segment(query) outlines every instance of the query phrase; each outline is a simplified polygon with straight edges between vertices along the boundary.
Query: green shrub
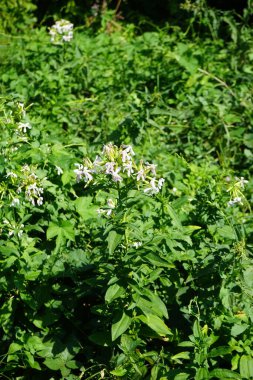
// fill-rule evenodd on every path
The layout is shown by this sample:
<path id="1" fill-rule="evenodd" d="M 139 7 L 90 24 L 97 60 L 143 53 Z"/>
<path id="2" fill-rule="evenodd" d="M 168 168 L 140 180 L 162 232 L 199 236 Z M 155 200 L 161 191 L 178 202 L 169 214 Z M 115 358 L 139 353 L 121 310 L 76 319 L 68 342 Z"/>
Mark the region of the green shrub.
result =
<path id="1" fill-rule="evenodd" d="M 34 15 L 34 11 L 36 10 L 36 6 L 33 1 L 29 0 L 2 0 L 0 10 L 0 32 L 11 33 L 23 32 L 27 31 L 27 28 L 31 28 L 35 23 L 36 19 Z"/>

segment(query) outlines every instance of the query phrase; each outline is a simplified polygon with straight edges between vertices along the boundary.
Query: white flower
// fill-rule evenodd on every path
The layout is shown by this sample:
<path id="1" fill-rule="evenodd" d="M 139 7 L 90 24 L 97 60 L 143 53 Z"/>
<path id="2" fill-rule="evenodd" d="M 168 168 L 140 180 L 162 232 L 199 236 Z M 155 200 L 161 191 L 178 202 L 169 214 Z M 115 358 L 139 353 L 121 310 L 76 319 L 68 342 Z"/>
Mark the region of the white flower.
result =
<path id="1" fill-rule="evenodd" d="M 23 234 L 23 230 L 19 230 L 17 234 L 19 238 L 21 238 Z"/>
<path id="2" fill-rule="evenodd" d="M 115 162 L 107 162 L 105 165 L 106 170 L 105 173 L 108 174 L 113 174 L 114 170 Z"/>
<path id="3" fill-rule="evenodd" d="M 228 206 L 231 207 L 238 203 L 242 204 L 242 198 L 240 197 L 235 197 L 235 198 L 231 200 L 228 202 Z"/>
<path id="4" fill-rule="evenodd" d="M 58 166 L 54 166 L 56 167 L 57 174 L 59 175 L 63 174 L 63 170 Z"/>
<path id="5" fill-rule="evenodd" d="M 49 29 L 49 33 L 51 36 L 51 42 L 55 43 L 68 42 L 73 38 L 73 24 L 66 20 L 62 20 L 64 19 L 58 21 Z"/>
<path id="6" fill-rule="evenodd" d="M 136 155 L 135 154 L 131 145 L 123 145 L 124 150 L 132 156 Z"/>
<path id="7" fill-rule="evenodd" d="M 145 165 L 148 170 L 150 170 L 153 175 L 156 176 L 156 169 L 157 165 L 148 163 L 147 161 L 145 164 Z"/>
<path id="8" fill-rule="evenodd" d="M 31 125 L 28 123 L 24 123 L 20 122 L 17 127 L 18 129 L 19 130 L 24 133 L 28 132 L 27 131 L 27 129 L 31 129 Z"/>
<path id="9" fill-rule="evenodd" d="M 121 150 L 122 162 L 132 161 L 130 160 L 132 160 L 132 156 L 136 155 L 135 154 L 132 148 L 132 146 L 128 145 L 122 145 L 123 150 Z"/>
<path id="10" fill-rule="evenodd" d="M 82 164 L 75 163 L 75 166 L 77 166 L 77 169 L 74 170 L 74 172 L 76 175 L 76 181 L 79 182 L 80 182 L 80 181 L 82 178 L 83 170 L 82 172 L 83 166 Z"/>
<path id="11" fill-rule="evenodd" d="M 154 195 L 152 194 L 157 194 L 159 192 L 159 188 L 156 185 L 155 180 L 156 182 L 155 178 L 152 178 L 150 181 L 150 185 L 151 187 L 144 189 L 144 193 Z"/>
<path id="12" fill-rule="evenodd" d="M 78 163 L 74 165 L 77 166 L 77 169 L 74 170 L 75 175 L 76 173 L 76 178 L 77 182 L 81 182 L 79 181 L 84 178 L 84 180 L 87 182 L 91 182 L 89 181 L 93 180 L 92 171 L 86 167 L 85 168 L 82 164 L 78 164 Z"/>
<path id="13" fill-rule="evenodd" d="M 146 172 L 142 169 L 140 169 L 137 173 L 137 179 L 136 177 L 137 181 L 143 180 L 144 181 L 146 176 L 145 173 Z"/>
<path id="14" fill-rule="evenodd" d="M 118 173 L 120 172 L 121 168 L 117 168 L 114 172 L 111 173 L 113 181 L 115 182 L 119 182 L 123 180 L 123 179 Z"/>
<path id="15" fill-rule="evenodd" d="M 107 202 L 108 207 L 111 207 L 109 208 L 114 209 L 116 207 L 116 203 L 113 199 L 109 198 Z"/>
<path id="16" fill-rule="evenodd" d="M 236 178 L 238 180 L 238 184 L 243 188 L 244 188 L 244 185 L 248 183 L 248 180 L 245 180 L 244 177 L 240 177 L 240 179 Z"/>
<path id="17" fill-rule="evenodd" d="M 161 189 L 165 181 L 165 179 L 164 178 L 160 178 L 158 181 L 158 182 L 157 186 L 159 190 Z"/>
<path id="18" fill-rule="evenodd" d="M 123 166 L 123 172 L 125 171 L 127 172 L 127 176 L 130 177 L 132 173 L 134 173 L 133 167 L 132 166 L 132 162 L 127 162 L 129 163 L 124 163 Z"/>
<path id="19" fill-rule="evenodd" d="M 17 174 L 11 171 L 12 172 L 7 172 L 6 177 L 6 178 L 10 177 L 13 178 L 17 178 L 18 177 Z"/>
<path id="20" fill-rule="evenodd" d="M 134 242 L 132 245 L 132 247 L 136 248 L 136 249 L 142 246 L 142 242 L 136 241 L 138 242 Z"/>
<path id="21" fill-rule="evenodd" d="M 128 161 L 131 161 L 132 158 L 131 157 L 126 150 L 122 150 L 124 151 L 121 151 L 122 161 L 124 163 Z"/>
<path id="22" fill-rule="evenodd" d="M 73 33 L 71 32 L 67 35 L 63 35 L 62 40 L 66 42 L 69 42 L 73 37 Z"/>
<path id="23" fill-rule="evenodd" d="M 40 206 L 43 204 L 43 197 L 39 196 L 41 197 L 38 197 L 37 201 L 37 205 Z"/>
<path id="24" fill-rule="evenodd" d="M 17 206 L 20 204 L 20 200 L 17 198 L 13 198 L 11 205 L 12 207 Z"/>

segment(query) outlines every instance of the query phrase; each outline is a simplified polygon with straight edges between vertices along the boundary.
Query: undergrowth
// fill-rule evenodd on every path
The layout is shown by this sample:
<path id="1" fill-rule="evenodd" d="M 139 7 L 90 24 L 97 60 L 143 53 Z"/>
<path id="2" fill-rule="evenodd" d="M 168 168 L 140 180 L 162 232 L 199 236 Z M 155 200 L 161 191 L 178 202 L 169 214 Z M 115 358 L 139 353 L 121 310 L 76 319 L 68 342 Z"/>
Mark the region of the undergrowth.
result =
<path id="1" fill-rule="evenodd" d="M 202 4 L 202 13 L 193 12 L 188 29 L 170 25 L 141 33 L 137 25 L 120 23 L 111 11 L 102 14 L 102 21 L 97 31 L 82 26 L 74 27 L 73 36 L 71 23 L 61 22 L 51 29 L 51 41 L 48 28 L 41 26 L 15 35 L 4 33 L 0 36 L 1 49 L 0 154 L 0 265 L 1 377 L 8 379 L 175 379 L 249 379 L 253 377 L 252 324 L 253 319 L 252 298 L 253 273 L 252 268 L 252 249 L 253 237 L 251 176 L 253 152 L 252 111 L 252 31 L 248 23 L 250 9 L 239 19 L 228 13 L 213 13 Z"/>

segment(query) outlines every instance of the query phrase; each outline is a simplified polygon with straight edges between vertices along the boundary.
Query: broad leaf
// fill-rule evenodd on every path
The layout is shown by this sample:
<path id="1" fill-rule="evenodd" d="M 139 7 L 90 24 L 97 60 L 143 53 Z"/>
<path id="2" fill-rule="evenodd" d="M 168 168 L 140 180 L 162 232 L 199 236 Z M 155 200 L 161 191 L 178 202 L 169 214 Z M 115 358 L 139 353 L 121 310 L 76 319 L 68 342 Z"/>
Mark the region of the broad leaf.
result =
<path id="1" fill-rule="evenodd" d="M 109 303 L 110 303 L 115 299 L 125 294 L 125 289 L 117 284 L 112 284 L 107 290 L 105 296 L 105 301 Z"/>
<path id="2" fill-rule="evenodd" d="M 120 243 L 122 239 L 122 235 L 119 234 L 115 231 L 113 230 L 109 232 L 107 240 L 108 241 L 108 245 L 109 253 L 112 254 L 115 250 L 116 248 Z"/>
<path id="3" fill-rule="evenodd" d="M 126 331 L 130 325 L 132 319 L 128 315 L 123 312 L 121 319 L 117 322 L 113 324 L 111 329 L 112 341 L 114 341 Z"/>

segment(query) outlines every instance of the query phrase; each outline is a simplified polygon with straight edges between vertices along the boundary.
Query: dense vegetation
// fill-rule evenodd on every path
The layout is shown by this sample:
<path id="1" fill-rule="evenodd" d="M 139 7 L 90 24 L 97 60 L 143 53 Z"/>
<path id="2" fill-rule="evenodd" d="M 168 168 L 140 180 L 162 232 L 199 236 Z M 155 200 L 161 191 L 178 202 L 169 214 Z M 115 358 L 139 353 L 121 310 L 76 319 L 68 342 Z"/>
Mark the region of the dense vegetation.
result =
<path id="1" fill-rule="evenodd" d="M 252 99 L 253 57 L 250 3 L 238 13 L 210 8 L 201 0 L 191 3 L 164 2 L 169 14 L 179 17 L 168 23 L 155 24 L 153 20 L 136 16 L 130 2 L 87 4 L 82 13 L 78 1 L 65 2 L 63 7 L 43 8 L 43 1 L 3 1 L 0 30 L 1 73 L 0 124 L 0 288 L 1 356 L 0 377 L 4 379 L 67 379 L 143 379 L 160 380 L 253 379 L 253 266 L 252 172 L 253 160 L 253 104 Z M 78 24 L 63 23 L 51 28 L 63 16 Z M 151 2 L 147 2 L 147 14 L 152 12 Z"/>

